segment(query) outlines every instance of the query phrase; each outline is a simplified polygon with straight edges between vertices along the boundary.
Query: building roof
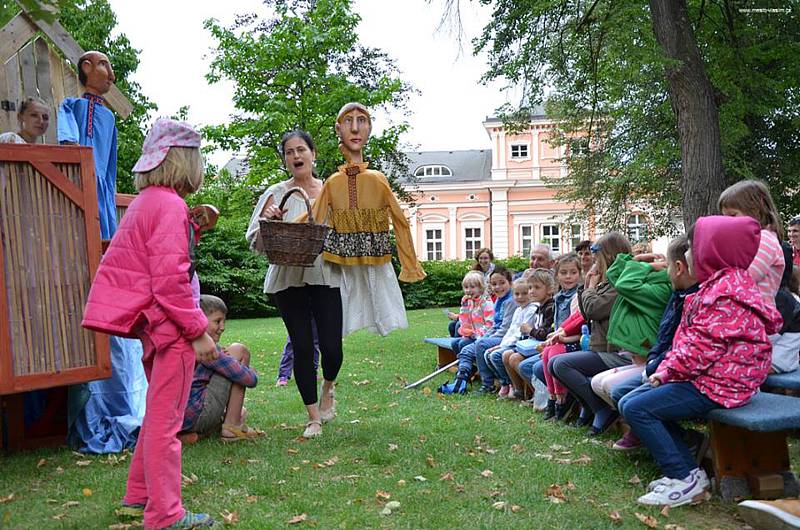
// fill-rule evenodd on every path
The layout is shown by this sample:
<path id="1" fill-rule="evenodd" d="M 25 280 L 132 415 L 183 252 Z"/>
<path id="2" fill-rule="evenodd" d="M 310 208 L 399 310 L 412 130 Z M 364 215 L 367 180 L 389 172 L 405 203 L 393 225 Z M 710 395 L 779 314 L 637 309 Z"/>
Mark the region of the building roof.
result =
<path id="1" fill-rule="evenodd" d="M 530 115 L 530 121 L 540 121 L 549 119 L 542 105 L 536 105 L 533 109 Z M 503 120 L 499 117 L 495 116 L 487 116 L 484 122 L 484 127 L 488 124 L 502 124 Z"/>
<path id="2" fill-rule="evenodd" d="M 242 158 L 234 157 L 229 160 L 223 167 L 222 169 L 228 171 L 231 175 L 236 176 L 241 176 L 246 174 L 250 171 L 246 159 Z"/>
<path id="3" fill-rule="evenodd" d="M 434 151 L 410 152 L 405 153 L 409 159 L 408 167 L 410 175 L 414 175 L 418 168 L 429 165 L 439 165 L 448 167 L 452 174 L 448 176 L 426 176 L 416 177 L 417 183 L 432 183 L 471 182 L 491 179 L 492 155 L 491 149 L 482 149 L 480 150 Z M 403 178 L 400 182 L 407 182 L 409 178 Z"/>

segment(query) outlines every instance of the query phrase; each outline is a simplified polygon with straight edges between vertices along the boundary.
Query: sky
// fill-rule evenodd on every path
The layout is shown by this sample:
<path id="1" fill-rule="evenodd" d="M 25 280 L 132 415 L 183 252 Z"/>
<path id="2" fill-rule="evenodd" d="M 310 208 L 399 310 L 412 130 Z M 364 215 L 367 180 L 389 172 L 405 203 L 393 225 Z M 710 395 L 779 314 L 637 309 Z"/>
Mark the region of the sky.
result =
<path id="1" fill-rule="evenodd" d="M 481 123 L 509 98 L 499 82 L 484 87 L 479 81 L 486 68 L 486 57 L 473 57 L 470 40 L 478 34 L 489 17 L 488 11 L 471 0 L 461 0 L 464 31 L 463 48 L 459 48 L 456 35 L 446 29 L 438 30 L 445 0 L 355 0 L 353 10 L 363 18 L 357 30 L 362 44 L 382 49 L 395 60 L 403 78 L 420 92 L 411 96 L 409 104 L 411 129 L 401 141 L 412 150 L 453 150 L 490 148 L 489 138 Z M 129 38 L 133 47 L 141 50 L 139 67 L 134 76 L 144 93 L 160 107 L 157 116 L 169 116 L 185 105 L 190 106 L 189 121 L 198 125 L 225 123 L 235 110 L 232 102 L 233 86 L 229 81 L 209 85 L 205 79 L 214 42 L 202 21 L 214 17 L 226 25 L 233 22 L 235 15 L 249 13 L 269 16 L 269 10 L 258 0 L 193 1 L 187 0 L 109 0 L 118 18 L 118 30 Z M 213 163 L 221 166 L 236 153 L 218 152 L 210 158 Z M 375 129 L 381 129 L 379 114 Z M 383 120 L 403 118 L 390 115 Z"/>

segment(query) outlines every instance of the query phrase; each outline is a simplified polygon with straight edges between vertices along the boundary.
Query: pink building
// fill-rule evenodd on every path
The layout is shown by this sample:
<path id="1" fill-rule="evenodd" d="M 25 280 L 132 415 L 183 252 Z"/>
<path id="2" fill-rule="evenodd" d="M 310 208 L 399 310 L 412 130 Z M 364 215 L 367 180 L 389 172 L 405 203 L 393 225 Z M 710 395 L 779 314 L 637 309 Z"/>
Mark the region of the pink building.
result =
<path id="1" fill-rule="evenodd" d="M 567 168 L 560 160 L 564 154 L 564 148 L 554 148 L 548 142 L 555 124 L 541 113 L 533 116 L 528 130 L 519 134 L 508 134 L 499 119 L 489 118 L 483 123 L 491 142 L 491 148 L 483 150 L 408 152 L 410 160 L 409 170 L 417 182 L 406 185 L 416 203 L 409 208 L 411 229 L 418 255 L 424 260 L 449 259 L 469 259 L 477 248 L 491 247 L 498 258 L 519 255 L 528 256 L 533 244 L 548 243 L 556 254 L 572 250 L 580 240 L 594 237 L 594 229 L 586 224 L 568 221 L 571 205 L 554 199 L 555 190 L 546 186 L 542 178 L 564 176 Z"/>

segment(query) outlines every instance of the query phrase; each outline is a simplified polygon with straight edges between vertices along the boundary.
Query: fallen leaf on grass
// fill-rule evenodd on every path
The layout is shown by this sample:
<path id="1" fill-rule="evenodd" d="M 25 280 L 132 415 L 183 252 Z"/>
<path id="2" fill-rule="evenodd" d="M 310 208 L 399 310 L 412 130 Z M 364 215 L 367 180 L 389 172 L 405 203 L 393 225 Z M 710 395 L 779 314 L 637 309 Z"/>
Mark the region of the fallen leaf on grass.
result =
<path id="1" fill-rule="evenodd" d="M 556 504 L 566 502 L 566 497 L 561 486 L 557 484 L 552 484 L 546 489 L 545 494 L 549 501 Z"/>
<path id="2" fill-rule="evenodd" d="M 142 521 L 132 521 L 128 523 L 117 523 L 109 525 L 108 528 L 110 530 L 128 530 L 136 528 L 142 528 L 143 526 Z"/>
<path id="3" fill-rule="evenodd" d="M 391 452 L 395 451 L 398 449 L 398 445 L 393 443 L 389 443 L 388 446 L 388 450 Z"/>
<path id="4" fill-rule="evenodd" d="M 512 451 L 518 454 L 522 453 L 524 451 L 524 447 L 520 444 L 513 444 L 511 447 Z"/>
<path id="5" fill-rule="evenodd" d="M 493 502 L 492 507 L 497 510 L 503 510 L 507 507 L 507 502 L 503 501 L 498 501 L 494 503 Z"/>
<path id="6" fill-rule="evenodd" d="M 423 395 L 428 396 L 430 396 L 432 392 L 430 388 L 429 387 L 425 387 L 422 391 Z"/>
<path id="7" fill-rule="evenodd" d="M 381 510 L 380 515 L 384 516 L 388 516 L 392 514 L 392 510 L 386 507 L 385 507 Z"/>
<path id="8" fill-rule="evenodd" d="M 375 494 L 376 498 L 380 500 L 387 500 L 391 498 L 391 494 L 387 492 L 379 490 L 377 490 Z"/>
<path id="9" fill-rule="evenodd" d="M 516 513 L 520 511 L 522 508 L 522 506 L 518 505 L 512 505 L 511 508 L 512 513 Z"/>
<path id="10" fill-rule="evenodd" d="M 635 475 L 629 479 L 628 482 L 630 484 L 634 485 L 638 485 L 642 482 L 638 475 Z"/>
<path id="11" fill-rule="evenodd" d="M 622 522 L 622 518 L 621 514 L 617 511 L 613 511 L 609 513 L 609 517 L 613 523 L 618 524 Z"/>
<path id="12" fill-rule="evenodd" d="M 286 522 L 289 524 L 298 524 L 302 522 L 307 520 L 307 515 L 308 514 L 304 513 L 303 514 L 297 515 L 291 518 Z"/>
<path id="13" fill-rule="evenodd" d="M 573 461 L 574 464 L 587 464 L 591 462 L 591 458 L 587 455 L 582 453 L 581 457 L 578 458 L 574 460 Z"/>
<path id="14" fill-rule="evenodd" d="M 440 476 L 440 480 L 443 481 L 453 481 L 454 477 L 452 473 L 450 472 L 445 472 Z"/>
<path id="15" fill-rule="evenodd" d="M 56 520 L 60 520 L 64 519 L 67 515 L 66 513 L 60 513 L 52 516 L 52 519 Z"/>
<path id="16" fill-rule="evenodd" d="M 93 462 L 90 460 L 79 460 L 75 462 L 76 465 L 80 467 L 84 467 L 89 465 Z"/>
<path id="17" fill-rule="evenodd" d="M 81 504 L 77 501 L 67 501 L 61 505 L 63 509 L 64 508 L 70 508 L 79 506 Z"/>
<path id="18" fill-rule="evenodd" d="M 549 448 L 554 451 L 562 451 L 566 449 L 565 447 L 559 444 L 554 444 L 549 447 Z"/>
<path id="19" fill-rule="evenodd" d="M 567 489 L 571 491 L 577 490 L 575 484 L 570 481 L 569 481 L 563 486 Z"/>
<path id="20" fill-rule="evenodd" d="M 258 501 L 258 496 L 254 495 L 250 495 L 246 497 L 245 500 L 248 503 L 254 503 Z"/>
<path id="21" fill-rule="evenodd" d="M 427 455 L 426 460 L 426 465 L 431 468 L 435 467 L 435 463 L 434 459 L 432 455 Z"/>
<path id="22" fill-rule="evenodd" d="M 199 482 L 199 478 L 193 473 L 192 473 L 188 475 L 188 476 L 184 474 L 180 475 L 182 476 L 182 482 L 183 486 L 186 486 L 198 483 Z"/>
<path id="23" fill-rule="evenodd" d="M 427 481 L 427 478 L 423 476 L 419 475 L 414 477 L 415 480 L 418 481 L 422 482 Z"/>
<path id="24" fill-rule="evenodd" d="M 338 456 L 335 456 L 323 462 L 324 465 L 328 467 L 335 465 L 339 460 Z"/>
<path id="25" fill-rule="evenodd" d="M 538 458 L 546 460 L 553 460 L 553 455 L 551 454 L 535 453 L 533 457 Z"/>
<path id="26" fill-rule="evenodd" d="M 287 454 L 292 455 L 296 455 L 300 452 L 298 450 L 293 448 L 289 448 L 288 450 L 287 448 Z"/>
<path id="27" fill-rule="evenodd" d="M 669 517 L 669 513 L 670 507 L 667 505 L 665 505 L 660 512 L 660 513 L 663 517 L 667 518 Z"/>
<path id="28" fill-rule="evenodd" d="M 4 497 L 0 497 L 0 504 L 5 504 L 10 502 L 15 499 L 15 495 L 16 494 L 12 493 Z"/>
<path id="29" fill-rule="evenodd" d="M 83 488 L 82 491 L 83 496 L 86 497 L 91 497 L 93 493 L 93 491 L 89 488 Z"/>
<path id="30" fill-rule="evenodd" d="M 390 509 L 391 510 L 397 510 L 401 507 L 401 503 L 397 501 L 391 501 L 387 503 L 386 504 L 386 508 Z"/>
<path id="31" fill-rule="evenodd" d="M 46 503 L 51 504 L 56 504 L 60 503 L 60 501 L 56 499 L 48 499 L 47 498 Z"/>
<path id="32" fill-rule="evenodd" d="M 635 511 L 636 518 L 643 524 L 650 528 L 658 528 L 658 523 L 657 519 L 651 516 L 642 514 Z"/>
<path id="33" fill-rule="evenodd" d="M 64 473 L 64 469 L 60 466 L 59 465 L 56 469 L 56 473 L 59 474 L 60 474 Z"/>
<path id="34" fill-rule="evenodd" d="M 358 419 L 354 419 L 349 422 L 351 424 L 358 424 L 362 422 Z"/>
<path id="35" fill-rule="evenodd" d="M 366 380 L 359 381 L 355 381 L 353 384 L 357 386 L 361 386 L 370 384 L 370 381 L 365 379 Z"/>
<path id="36" fill-rule="evenodd" d="M 223 510 L 220 514 L 222 518 L 225 525 L 234 525 L 239 522 L 239 518 L 237 512 L 231 512 L 227 510 Z"/>
<path id="37" fill-rule="evenodd" d="M 47 464 L 47 460 L 43 458 L 37 462 L 37 468 L 40 468 L 46 465 Z"/>
<path id="38" fill-rule="evenodd" d="M 488 478 L 494 475 L 493 471 L 486 469 L 480 473 L 482 477 Z"/>
<path id="39" fill-rule="evenodd" d="M 252 464 L 262 463 L 261 462 L 263 461 L 259 459 L 248 459 L 243 462 L 244 463 L 253 465 Z"/>
<path id="40" fill-rule="evenodd" d="M 679 525 L 675 524 L 666 524 L 664 527 L 665 530 L 686 530 L 685 528 Z"/>

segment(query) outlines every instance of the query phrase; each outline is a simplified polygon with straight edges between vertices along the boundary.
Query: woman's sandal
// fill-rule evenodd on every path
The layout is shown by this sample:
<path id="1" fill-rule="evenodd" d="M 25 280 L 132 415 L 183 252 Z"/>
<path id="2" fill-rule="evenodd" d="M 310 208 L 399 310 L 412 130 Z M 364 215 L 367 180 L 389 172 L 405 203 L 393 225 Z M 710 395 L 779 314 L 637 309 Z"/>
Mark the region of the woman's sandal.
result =
<path id="1" fill-rule="evenodd" d="M 169 530 L 186 530 L 191 529 L 212 527 L 215 523 L 214 519 L 209 514 L 201 513 L 195 513 L 187 511 L 183 517 L 165 529 Z"/>
<path id="2" fill-rule="evenodd" d="M 220 439 L 225 443 L 230 443 L 245 440 L 250 440 L 265 436 L 264 432 L 258 429 L 247 426 L 243 424 L 238 426 L 223 423 L 222 430 L 227 431 L 233 434 L 233 436 L 227 436 L 221 434 Z"/>
<path id="3" fill-rule="evenodd" d="M 328 394 L 331 400 L 331 407 L 328 409 L 324 409 L 320 408 L 320 414 L 322 422 L 326 423 L 334 419 L 336 415 L 336 405 L 335 394 L 334 389 L 331 389 Z"/>
<path id="4" fill-rule="evenodd" d="M 311 420 L 306 424 L 306 428 L 302 435 L 303 438 L 308 439 L 317 437 L 322 435 L 321 426 L 322 428 L 322 421 L 318 420 Z M 318 425 L 321 429 L 318 431 L 314 431 L 310 430 L 312 425 Z"/>

